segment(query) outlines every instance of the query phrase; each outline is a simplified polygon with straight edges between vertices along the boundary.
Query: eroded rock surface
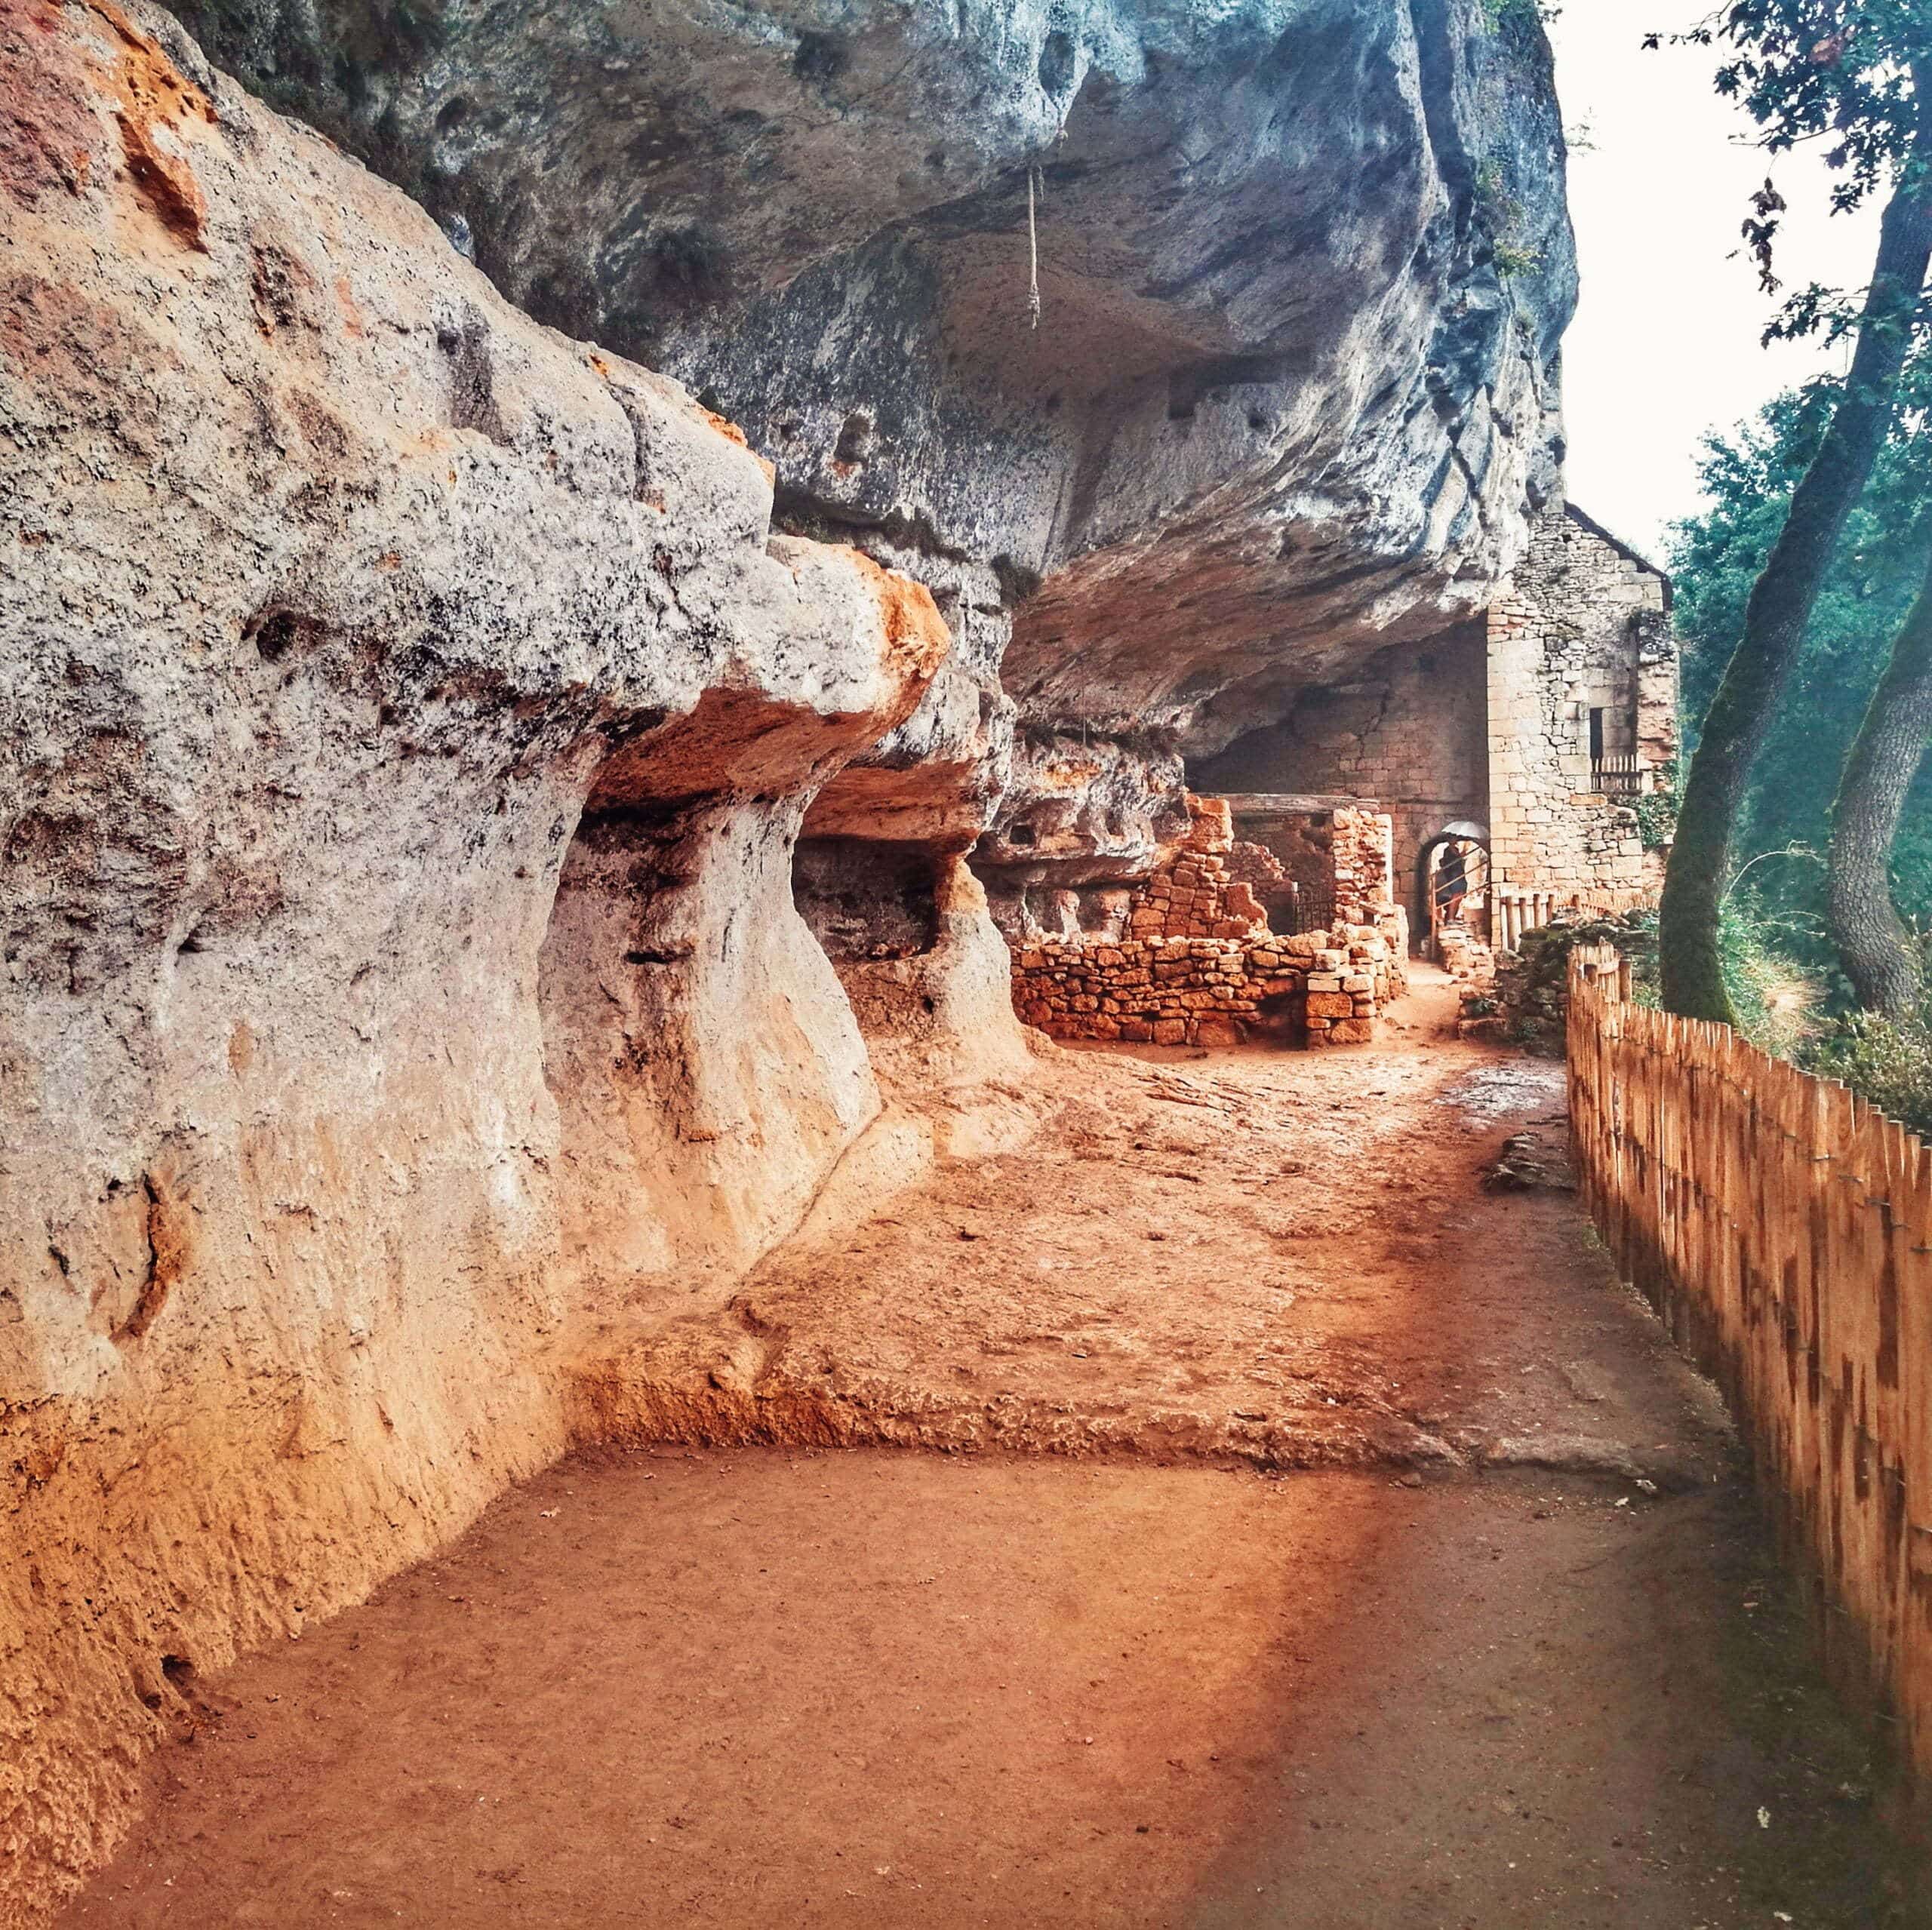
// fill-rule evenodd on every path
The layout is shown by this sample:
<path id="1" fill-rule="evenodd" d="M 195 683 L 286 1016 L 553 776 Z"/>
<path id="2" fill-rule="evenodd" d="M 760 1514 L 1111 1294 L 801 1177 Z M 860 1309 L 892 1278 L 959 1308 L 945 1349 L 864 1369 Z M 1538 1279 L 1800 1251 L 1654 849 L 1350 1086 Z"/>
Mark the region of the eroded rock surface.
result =
<path id="1" fill-rule="evenodd" d="M 473 8 L 445 0 L 192 0 L 183 11 L 220 59 L 420 195 L 505 292 L 543 318 L 670 369 L 737 420 L 775 464 L 788 527 L 839 530 L 931 583 L 961 641 L 959 663 L 908 739 L 932 794 L 980 824 L 996 813 L 1010 725 L 995 674 L 1043 747 L 1069 727 L 1118 739 L 1152 800 L 1176 788 L 1177 751 L 1210 749 L 1394 635 L 1429 634 L 1481 601 L 1523 546 L 1526 506 L 1550 493 L 1561 453 L 1554 358 L 1575 287 L 1549 54 L 1531 8 L 1466 0 L 918 0 L 894 7 L 831 0 L 702 8 Z M 1150 811 L 1121 812 L 1116 785 L 1083 856 L 1150 842 Z M 997 810 L 1002 832 L 1029 810 L 1023 784 Z M 1035 241 L 1041 321 L 1029 326 Z"/>
<path id="2" fill-rule="evenodd" d="M 1183 763 L 1388 638 L 1438 628 L 1506 569 L 1558 456 L 1554 355 L 1572 290 L 1559 137 L 1540 32 L 1472 0 L 537 8 L 227 0 L 187 10 L 219 60 L 421 200 L 268 109 L 141 0 L 0 0 L 0 1420 L 8 1506 L 0 1595 L 0 1913 L 40 1908 L 98 1861 L 122 1824 L 142 1750 L 192 1721 L 194 1676 L 343 1603 L 451 1535 L 494 1492 L 641 1397 L 624 1377 L 672 1322 L 718 1316 L 751 1267 L 802 1225 L 814 1242 L 937 1157 L 1017 1145 L 1031 1121 L 1004 948 L 987 906 L 1145 876 L 1184 817 Z M 1038 240 L 1041 324 L 1029 326 L 1029 198 Z"/>
<path id="3" fill-rule="evenodd" d="M 0 175 L 0 1403 L 9 1512 L 0 1584 L 0 1915 L 73 1879 L 112 1839 L 142 1744 L 186 1715 L 179 1681 L 356 1597 L 565 1443 L 552 1366 L 614 1312 L 693 1308 L 795 1225 L 882 1102 L 851 1005 L 792 902 L 792 845 L 825 780 L 912 714 L 950 642 L 927 592 L 854 551 L 771 535 L 770 470 L 672 381 L 531 324 L 454 252 L 423 211 L 208 68 L 171 21 L 98 3 L 0 11 L 0 103 L 14 131 Z"/>

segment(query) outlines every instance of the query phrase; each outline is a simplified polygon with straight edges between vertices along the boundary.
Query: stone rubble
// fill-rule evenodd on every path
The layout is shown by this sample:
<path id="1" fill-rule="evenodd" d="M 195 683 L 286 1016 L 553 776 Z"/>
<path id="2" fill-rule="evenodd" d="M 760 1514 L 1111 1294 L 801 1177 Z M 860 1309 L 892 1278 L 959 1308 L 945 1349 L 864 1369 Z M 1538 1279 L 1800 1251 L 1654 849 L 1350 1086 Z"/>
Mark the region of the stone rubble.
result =
<path id="1" fill-rule="evenodd" d="M 1317 1046 L 1369 1043 L 1380 1010 L 1405 988 L 1404 920 L 1386 896 L 1388 820 L 1368 811 L 1337 813 L 1351 821 L 1335 837 L 1337 924 L 1326 932 L 1272 933 L 1250 884 L 1228 876 L 1235 847 L 1227 801 L 1189 796 L 1190 831 L 1134 895 L 1123 936 L 1038 939 L 1015 952 L 1014 1005 L 1023 1022 L 1057 1037 L 1167 1045 L 1226 1045 L 1262 1036 Z"/>

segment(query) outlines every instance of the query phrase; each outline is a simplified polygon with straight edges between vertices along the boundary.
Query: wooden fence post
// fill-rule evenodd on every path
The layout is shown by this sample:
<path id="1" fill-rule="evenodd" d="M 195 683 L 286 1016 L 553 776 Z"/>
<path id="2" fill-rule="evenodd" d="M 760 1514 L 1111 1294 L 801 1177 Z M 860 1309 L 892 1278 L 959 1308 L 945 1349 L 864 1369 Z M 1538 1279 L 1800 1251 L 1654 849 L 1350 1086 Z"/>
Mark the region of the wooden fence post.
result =
<path id="1" fill-rule="evenodd" d="M 1735 1414 L 1784 1535 L 1842 1612 L 1825 1618 L 1835 1672 L 1878 1693 L 1894 1711 L 1912 1766 L 1932 1779 L 1932 1150 L 1838 1086 L 1774 1061 L 1724 1027 L 1683 1020 L 1633 1003 L 1629 962 L 1609 947 L 1578 946 L 1571 957 L 1568 1086 L 1581 1195 L 1622 1272 L 1644 1292 L 1684 1349 L 1718 1380 Z"/>

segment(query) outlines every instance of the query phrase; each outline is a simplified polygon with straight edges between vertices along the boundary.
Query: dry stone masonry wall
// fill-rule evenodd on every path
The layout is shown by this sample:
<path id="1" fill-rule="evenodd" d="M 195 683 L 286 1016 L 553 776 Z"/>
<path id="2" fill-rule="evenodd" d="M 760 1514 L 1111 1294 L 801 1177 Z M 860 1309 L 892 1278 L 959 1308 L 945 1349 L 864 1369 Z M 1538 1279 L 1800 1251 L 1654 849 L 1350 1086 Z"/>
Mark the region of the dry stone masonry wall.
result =
<path id="1" fill-rule="evenodd" d="M 1424 643 L 1391 645 L 1344 679 L 1297 691 L 1280 721 L 1251 730 L 1217 755 L 1190 763 L 1193 782 L 1232 794 L 1245 834 L 1268 843 L 1293 876 L 1303 861 L 1295 844 L 1266 829 L 1272 794 L 1333 794 L 1372 801 L 1392 825 L 1397 895 L 1425 930 L 1424 865 L 1431 846 L 1449 834 L 1487 845 L 1504 918 L 1492 935 L 1501 942 L 1564 906 L 1617 911 L 1647 899 L 1661 885 L 1662 853 L 1644 847 L 1635 800 L 1664 782 L 1676 752 L 1677 652 L 1670 635 L 1669 579 L 1574 506 L 1557 506 L 1538 518 L 1527 554 L 1484 618 Z"/>
<path id="2" fill-rule="evenodd" d="M 1388 822 L 1368 810 L 1335 813 L 1327 895 L 1341 913 L 1334 929 L 1314 933 L 1272 934 L 1250 886 L 1226 877 L 1236 847 L 1228 801 L 1188 798 L 1192 825 L 1187 841 L 1169 853 L 1129 905 L 1124 936 L 1023 942 L 1015 955 L 1013 1000 L 1021 1020 L 1057 1037 L 1171 1045 L 1231 1044 L 1260 1037 L 1315 1046 L 1367 1043 L 1381 1008 L 1404 988 L 1400 916 L 1387 899 Z"/>
<path id="3" fill-rule="evenodd" d="M 1342 681 L 1303 689 L 1281 722 L 1247 734 L 1219 757 L 1195 762 L 1191 775 L 1201 787 L 1227 794 L 1306 793 L 1370 800 L 1392 824 L 1394 874 L 1401 900 L 1407 903 L 1423 844 L 1451 822 L 1483 821 L 1487 801 L 1487 665 L 1481 619 L 1439 639 L 1386 647 Z"/>
<path id="4" fill-rule="evenodd" d="M 1190 831 L 1185 843 L 1164 859 L 1137 897 L 1126 921 L 1127 936 L 1139 939 L 1155 937 L 1235 939 L 1267 929 L 1266 914 L 1250 884 L 1231 879 L 1229 868 L 1235 845 L 1230 811 L 1226 801 L 1189 797 Z"/>
<path id="5" fill-rule="evenodd" d="M 1632 801 L 1675 757 L 1676 652 L 1669 635 L 1669 579 L 1573 508 L 1546 516 L 1508 591 L 1492 606 L 1487 621 L 1491 857 L 1498 884 L 1550 896 L 1555 902 L 1611 911 L 1626 908 L 1651 897 L 1661 885 L 1662 855 L 1644 847 Z M 1599 778 L 1623 782 L 1623 764 L 1632 765 L 1627 791 L 1606 794 Z"/>

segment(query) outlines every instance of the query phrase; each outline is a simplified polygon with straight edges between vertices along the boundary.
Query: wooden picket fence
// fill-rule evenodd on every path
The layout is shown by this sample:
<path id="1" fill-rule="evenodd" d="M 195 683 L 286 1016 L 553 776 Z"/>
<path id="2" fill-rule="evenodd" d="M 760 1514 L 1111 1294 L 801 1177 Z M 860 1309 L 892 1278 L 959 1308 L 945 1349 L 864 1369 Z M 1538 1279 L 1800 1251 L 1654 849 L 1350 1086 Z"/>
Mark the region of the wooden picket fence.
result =
<path id="1" fill-rule="evenodd" d="M 1725 1026 L 1678 1019 L 1631 1003 L 1628 967 L 1611 947 L 1579 948 L 1571 960 L 1568 1027 L 1570 1107 L 1586 1203 L 1623 1275 L 1647 1294 L 1685 1351 L 1718 1381 L 1737 1419 L 1789 1546 L 1824 1588 L 1826 1649 L 1839 1680 L 1872 1695 L 1900 1729 L 1903 1758 L 1932 1786 L 1932 1151 L 1841 1085 L 1811 1077 L 1756 1050 Z"/>
<path id="2" fill-rule="evenodd" d="M 1494 884 L 1491 891 L 1491 943 L 1498 951 L 1515 951 L 1527 933 L 1543 928 L 1551 922 L 1561 901 L 1552 890 L 1529 890 L 1501 881 Z"/>

